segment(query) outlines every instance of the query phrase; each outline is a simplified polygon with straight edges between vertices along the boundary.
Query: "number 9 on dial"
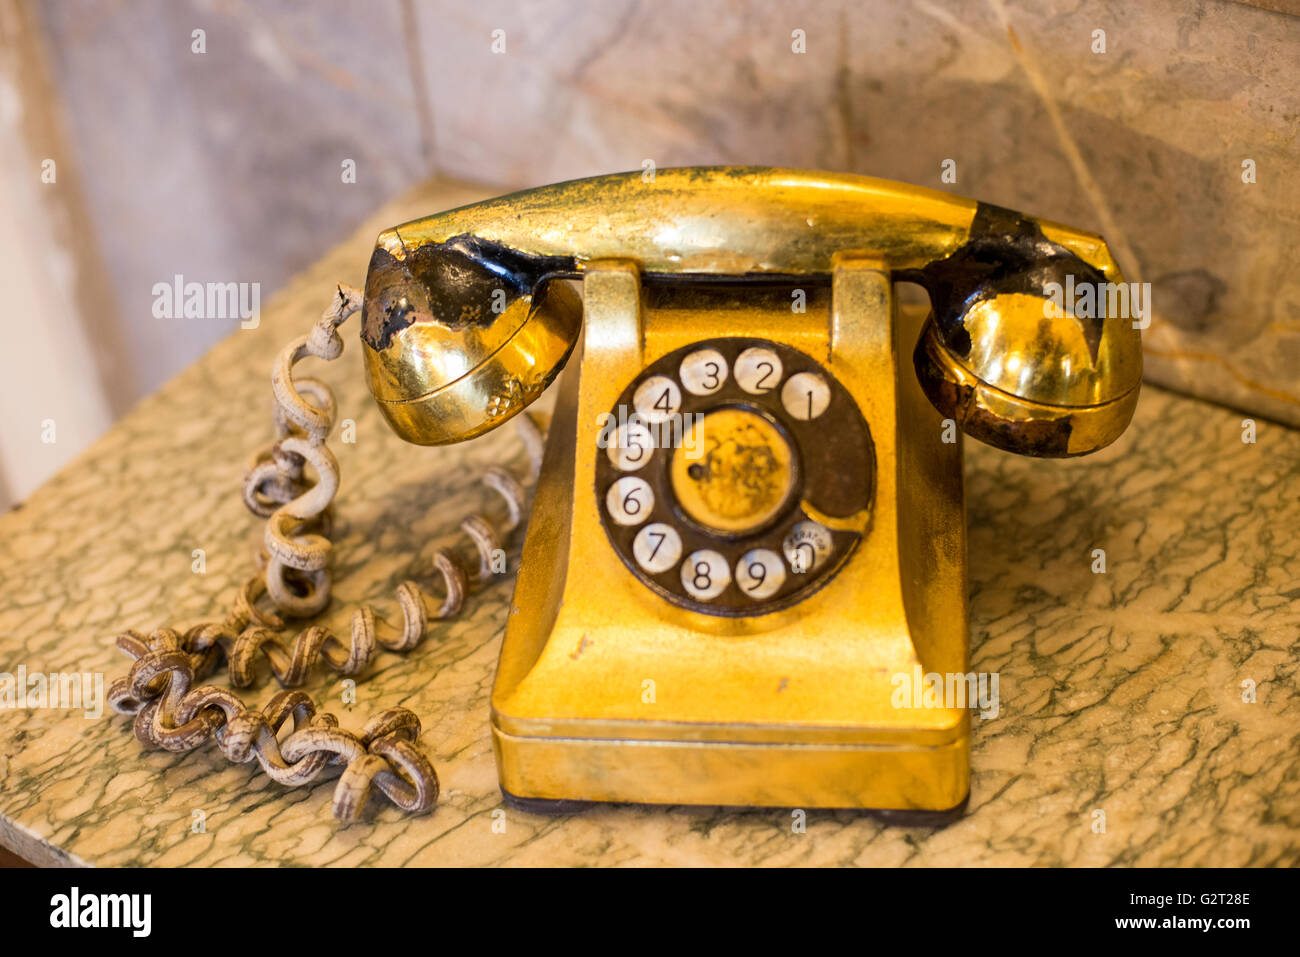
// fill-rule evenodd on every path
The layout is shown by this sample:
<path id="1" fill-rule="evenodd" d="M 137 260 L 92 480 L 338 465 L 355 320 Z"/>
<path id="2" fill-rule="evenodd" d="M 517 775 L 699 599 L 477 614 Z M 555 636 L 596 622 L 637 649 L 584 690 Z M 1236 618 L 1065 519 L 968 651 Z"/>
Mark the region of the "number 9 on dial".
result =
<path id="1" fill-rule="evenodd" d="M 785 564 L 777 553 L 769 549 L 753 549 L 743 555 L 736 565 L 735 580 L 742 593 L 755 600 L 763 600 L 771 597 L 779 590 L 786 578 Z"/>

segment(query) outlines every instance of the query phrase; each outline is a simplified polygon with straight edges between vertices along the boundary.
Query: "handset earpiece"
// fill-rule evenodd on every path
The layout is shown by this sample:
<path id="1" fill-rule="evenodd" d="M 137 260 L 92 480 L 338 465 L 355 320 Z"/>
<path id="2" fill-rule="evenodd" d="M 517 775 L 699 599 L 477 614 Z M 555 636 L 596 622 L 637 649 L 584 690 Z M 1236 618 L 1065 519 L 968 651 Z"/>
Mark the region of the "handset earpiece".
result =
<path id="1" fill-rule="evenodd" d="M 908 275 L 928 289 L 933 306 L 913 356 L 921 386 L 934 406 L 973 437 L 1007 451 L 1042 457 L 1065 457 L 1091 453 L 1113 442 L 1132 419 L 1139 391 L 1142 366 L 1140 333 L 1129 316 L 1104 317 L 1107 290 L 1124 281 L 1100 237 L 1039 222 L 1002 208 L 980 204 L 967 242 L 955 252 Z M 1092 291 L 1075 305 L 1062 292 L 1088 289 Z"/>

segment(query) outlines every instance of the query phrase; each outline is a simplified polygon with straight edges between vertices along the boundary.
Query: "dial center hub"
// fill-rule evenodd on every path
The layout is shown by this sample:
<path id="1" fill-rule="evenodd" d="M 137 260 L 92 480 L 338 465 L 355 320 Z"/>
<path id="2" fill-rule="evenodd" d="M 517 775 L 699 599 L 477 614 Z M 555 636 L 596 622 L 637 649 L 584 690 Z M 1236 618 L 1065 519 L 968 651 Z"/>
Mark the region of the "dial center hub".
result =
<path id="1" fill-rule="evenodd" d="M 742 534 L 761 528 L 780 512 L 788 500 L 796 479 L 793 451 L 785 435 L 767 418 L 746 408 L 732 406 L 716 409 L 697 417 L 683 435 L 681 445 L 673 452 L 669 478 L 678 504 L 688 516 L 704 528 L 727 534 Z"/>

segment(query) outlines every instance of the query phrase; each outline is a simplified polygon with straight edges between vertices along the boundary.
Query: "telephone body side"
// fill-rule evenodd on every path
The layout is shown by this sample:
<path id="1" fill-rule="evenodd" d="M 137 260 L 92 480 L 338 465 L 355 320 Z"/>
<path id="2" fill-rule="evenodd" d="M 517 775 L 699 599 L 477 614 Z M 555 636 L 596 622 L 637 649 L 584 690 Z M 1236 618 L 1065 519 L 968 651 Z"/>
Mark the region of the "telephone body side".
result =
<path id="1" fill-rule="evenodd" d="M 430 217 L 381 234 L 367 283 L 363 337 L 372 391 L 398 434 L 425 445 L 462 440 L 501 424 L 541 394 L 568 358 L 535 497 L 492 697 L 493 740 L 503 792 L 518 802 L 594 801 L 955 811 L 969 794 L 970 702 L 918 700 L 918 675 L 964 676 L 970 665 L 961 436 L 944 421 L 999 446 L 1032 455 L 1081 455 L 1111 442 L 1130 421 L 1141 375 L 1140 339 L 1128 324 L 1044 313 L 1045 285 L 1065 276 L 1116 282 L 1120 276 L 1101 238 L 932 191 L 860 177 L 749 168 L 662 170 L 651 184 L 632 173 L 545 187 Z M 922 326 L 898 308 L 892 284 L 902 278 L 925 284 L 934 307 Z M 564 282 L 581 278 L 582 302 Z"/>

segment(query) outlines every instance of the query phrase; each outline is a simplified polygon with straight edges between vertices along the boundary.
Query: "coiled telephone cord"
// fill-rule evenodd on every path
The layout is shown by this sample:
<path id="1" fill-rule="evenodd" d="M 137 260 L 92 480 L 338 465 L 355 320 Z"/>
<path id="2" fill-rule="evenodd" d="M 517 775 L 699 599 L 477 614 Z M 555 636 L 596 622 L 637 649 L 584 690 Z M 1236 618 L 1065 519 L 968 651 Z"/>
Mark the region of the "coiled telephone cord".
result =
<path id="1" fill-rule="evenodd" d="M 326 442 L 338 412 L 332 391 L 321 380 L 293 377 L 294 365 L 308 356 L 333 361 L 344 349 L 336 328 L 361 306 L 361 292 L 340 283 L 330 305 L 307 335 L 293 341 L 278 355 L 272 371 L 276 441 L 253 456 L 242 488 L 245 506 L 267 521 L 259 573 L 244 582 L 226 619 L 200 623 L 182 633 L 163 627 L 148 636 L 131 630 L 117 637 L 116 645 L 135 661 L 129 674 L 112 682 L 108 701 L 117 712 L 135 715 L 134 732 L 143 745 L 186 752 L 214 737 L 226 758 L 238 763 L 256 759 L 269 776 L 286 786 L 309 783 L 328 765 L 346 765 L 333 796 L 334 815 L 345 824 L 356 819 L 376 787 L 401 809 L 417 814 L 434 806 L 439 788 L 435 767 L 414 744 L 420 732 L 420 719 L 406 708 L 394 708 L 373 717 L 358 736 L 340 729 L 332 713 L 318 711 L 308 694 L 282 690 L 261 710 L 250 709 L 236 694 L 213 686 L 193 686 L 227 660 L 232 686 L 243 689 L 254 685 L 259 651 L 283 688 L 300 687 L 318 662 L 345 676 L 363 672 L 380 647 L 403 654 L 421 642 L 430 622 L 458 615 L 468 591 L 470 572 L 453 552 L 438 548 L 431 561 L 443 580 L 443 599 L 434 599 L 409 579 L 396 589 L 404 625 L 397 631 L 377 622 L 373 609 L 366 605 L 354 613 L 347 642 L 323 625 L 303 628 L 286 648 L 275 631 L 285 626 L 285 618 L 308 618 L 319 614 L 329 602 L 332 503 L 339 487 L 339 467 Z M 482 480 L 505 502 L 507 515 L 499 530 L 484 515 L 472 514 L 460 524 L 477 551 L 476 581 L 487 581 L 503 538 L 521 524 L 526 493 L 522 484 L 504 468 L 492 467 Z M 539 424 L 525 412 L 515 421 L 532 463 L 531 481 L 539 471 L 544 438 Z M 281 742 L 276 733 L 291 716 L 294 730 Z M 315 482 L 307 478 L 306 465 L 315 470 Z M 258 607 L 264 596 L 273 608 Z"/>

